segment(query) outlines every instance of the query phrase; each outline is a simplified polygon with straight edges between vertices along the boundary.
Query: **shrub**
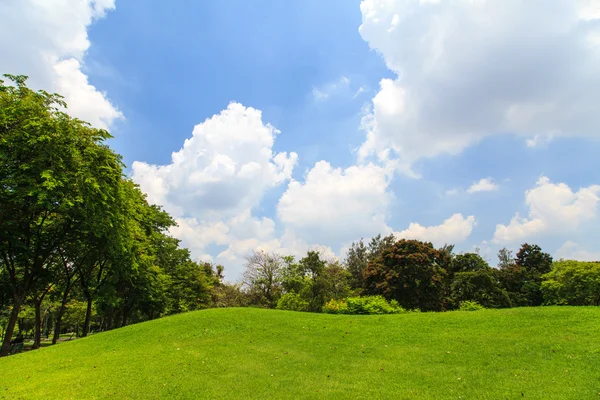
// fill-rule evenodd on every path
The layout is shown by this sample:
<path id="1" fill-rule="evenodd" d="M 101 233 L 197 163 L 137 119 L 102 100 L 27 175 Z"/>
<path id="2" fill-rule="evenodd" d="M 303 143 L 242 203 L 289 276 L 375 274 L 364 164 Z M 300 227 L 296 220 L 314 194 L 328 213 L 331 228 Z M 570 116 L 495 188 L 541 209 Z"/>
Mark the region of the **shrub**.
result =
<path id="1" fill-rule="evenodd" d="M 571 305 L 575 306 L 586 305 L 592 305 L 596 306 L 600 305 L 600 263 L 596 262 L 586 262 L 567 260 L 563 260 L 553 263 L 553 269 L 548 273 L 543 276 L 544 281 L 541 286 L 546 305 Z"/>
<path id="2" fill-rule="evenodd" d="M 474 301 L 462 301 L 460 305 L 459 310 L 462 311 L 475 311 L 485 309 L 485 307 Z"/>
<path id="3" fill-rule="evenodd" d="M 390 303 L 383 296 L 360 296 L 356 297 L 350 297 L 344 300 L 331 300 L 325 304 L 322 312 L 334 314 L 395 314 L 405 312 L 403 308 L 399 306 L 398 302 L 394 300 Z"/>
<path id="4" fill-rule="evenodd" d="M 287 293 L 280 297 L 277 303 L 277 309 L 293 311 L 308 311 L 309 303 L 305 300 L 297 293 L 291 292 L 292 293 Z"/>
<path id="5" fill-rule="evenodd" d="M 338 300 L 332 299 L 326 303 L 323 307 L 322 312 L 326 313 L 335 314 L 348 314 L 348 305 L 346 299 Z"/>

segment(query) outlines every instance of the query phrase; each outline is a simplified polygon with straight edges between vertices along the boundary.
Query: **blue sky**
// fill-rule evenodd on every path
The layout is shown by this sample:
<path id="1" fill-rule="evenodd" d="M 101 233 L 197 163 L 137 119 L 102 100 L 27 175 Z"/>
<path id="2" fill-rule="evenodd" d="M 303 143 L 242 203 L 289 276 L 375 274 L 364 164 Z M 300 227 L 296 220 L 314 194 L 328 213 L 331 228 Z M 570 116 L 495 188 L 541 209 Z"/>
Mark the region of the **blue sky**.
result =
<path id="1" fill-rule="evenodd" d="M 522 242 L 538 243 L 557 258 L 600 259 L 598 236 L 600 117 L 596 111 L 600 95 L 600 2 L 596 0 L 543 0 L 470 1 L 294 0 L 143 2 L 70 0 L 39 2 L 11 0 L 0 5 L 0 14 L 12 17 L 0 31 L 0 48 L 7 57 L 0 61 L 2 72 L 29 74 L 31 85 L 64 93 L 71 113 L 113 133 L 112 147 L 123 155 L 130 175 L 154 201 L 176 216 L 179 226 L 172 231 L 196 257 L 225 265 L 228 280 L 239 279 L 247 253 L 261 249 L 300 256 L 313 247 L 328 257 L 342 257 L 351 241 L 380 233 L 431 241 L 435 244 L 455 243 L 459 251 L 478 249 L 494 265 L 499 247 L 517 249 Z M 8 40 L 8 32 L 21 40 Z"/>

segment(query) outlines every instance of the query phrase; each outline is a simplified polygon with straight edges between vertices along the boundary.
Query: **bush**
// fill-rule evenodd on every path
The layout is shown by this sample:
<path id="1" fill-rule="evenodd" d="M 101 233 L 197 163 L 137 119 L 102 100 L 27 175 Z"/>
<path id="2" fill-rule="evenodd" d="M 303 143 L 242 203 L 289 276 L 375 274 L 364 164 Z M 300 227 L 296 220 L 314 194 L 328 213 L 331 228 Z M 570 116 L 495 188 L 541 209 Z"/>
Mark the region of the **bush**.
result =
<path id="1" fill-rule="evenodd" d="M 359 296 L 357 297 L 350 297 L 344 300 L 331 300 L 325 304 L 322 312 L 334 314 L 396 314 L 405 312 L 405 310 L 399 305 L 397 301 L 393 300 L 389 303 L 383 296 Z"/>
<path id="2" fill-rule="evenodd" d="M 326 303 L 323 307 L 322 311 L 325 313 L 336 314 L 348 314 L 348 305 L 346 299 L 338 300 L 332 299 Z"/>
<path id="3" fill-rule="evenodd" d="M 285 294 L 278 300 L 276 308 L 281 310 L 298 311 L 308 311 L 309 303 L 305 300 L 297 293 L 290 292 Z"/>
<path id="4" fill-rule="evenodd" d="M 474 301 L 462 301 L 460 305 L 459 310 L 462 311 L 475 311 L 485 309 L 485 307 Z"/>

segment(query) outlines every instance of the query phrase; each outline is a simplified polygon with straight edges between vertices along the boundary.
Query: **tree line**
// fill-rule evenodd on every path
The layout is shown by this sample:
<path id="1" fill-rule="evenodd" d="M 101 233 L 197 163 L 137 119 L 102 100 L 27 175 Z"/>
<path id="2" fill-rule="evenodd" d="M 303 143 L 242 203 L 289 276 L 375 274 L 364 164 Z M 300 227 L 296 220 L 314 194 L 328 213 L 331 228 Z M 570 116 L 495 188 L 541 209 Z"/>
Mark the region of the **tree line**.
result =
<path id="1" fill-rule="evenodd" d="M 4 75 L 12 84 L 0 83 L 0 320 L 3 337 L 0 355 L 7 355 L 14 340 L 15 327 L 19 325 L 19 332 L 32 328 L 34 340 L 33 348 L 40 347 L 43 330 L 55 344 L 71 320 L 76 320 L 81 336 L 86 336 L 91 329 L 106 330 L 165 315 L 212 306 L 218 301 L 218 289 L 222 279 L 222 267 L 193 261 L 188 250 L 180 247 L 178 240 L 168 235 L 167 230 L 176 223 L 164 210 L 148 203 L 145 196 L 135 184 L 124 175 L 122 159 L 105 142 L 111 137 L 108 132 L 71 117 L 64 112 L 66 105 L 60 95 L 28 89 L 25 76 Z"/>
<path id="2" fill-rule="evenodd" d="M 320 254 L 310 250 L 305 257 L 297 261 L 291 256 L 283 257 L 275 253 L 256 252 L 247 259 L 243 284 L 240 288 L 247 305 L 300 311 L 335 312 L 336 307 L 352 305 L 364 310 L 369 305 L 383 312 L 391 312 L 395 310 L 446 311 L 459 309 L 463 304 L 476 304 L 486 308 L 498 308 L 547 305 L 600 305 L 600 262 L 555 261 L 537 245 L 524 243 L 515 255 L 505 247 L 498 252 L 498 266 L 492 267 L 476 252 L 455 254 L 453 244 L 437 249 L 431 243 L 415 240 L 398 239 L 391 235 L 384 237 L 378 235 L 366 243 L 362 240 L 352 243 L 342 262 L 335 260 L 323 260 Z M 381 304 L 382 299 L 390 304 Z"/>

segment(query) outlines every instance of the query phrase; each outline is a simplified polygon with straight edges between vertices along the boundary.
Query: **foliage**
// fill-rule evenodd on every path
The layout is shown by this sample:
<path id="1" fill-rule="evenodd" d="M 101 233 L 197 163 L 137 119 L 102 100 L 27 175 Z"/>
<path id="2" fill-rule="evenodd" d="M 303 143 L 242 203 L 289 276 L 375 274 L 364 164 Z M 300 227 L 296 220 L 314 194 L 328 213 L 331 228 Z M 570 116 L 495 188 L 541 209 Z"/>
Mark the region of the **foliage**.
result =
<path id="1" fill-rule="evenodd" d="M 249 300 L 246 294 L 241 289 L 241 284 L 229 284 L 221 282 L 213 288 L 212 292 L 213 302 L 213 306 L 221 308 L 224 307 L 245 307 L 249 305 Z"/>
<path id="2" fill-rule="evenodd" d="M 382 296 L 358 296 L 340 300 L 333 299 L 326 303 L 323 308 L 323 312 L 333 314 L 398 314 L 406 311 L 401 307 L 400 307 L 397 301 L 393 300 L 389 302 Z"/>
<path id="3" fill-rule="evenodd" d="M 279 298 L 276 308 L 281 310 L 298 311 L 308 311 L 309 307 L 309 303 L 299 294 L 294 292 L 290 292 L 285 294 Z"/>
<path id="4" fill-rule="evenodd" d="M 392 246 L 396 240 L 393 234 L 383 237 L 379 234 L 371 239 L 367 246 L 362 239 L 357 242 L 352 243 L 346 254 L 343 264 L 350 275 L 349 282 L 351 289 L 356 289 L 360 292 L 364 287 L 363 275 L 369 263 L 382 253 L 382 251 Z"/>
<path id="5" fill-rule="evenodd" d="M 566 260 L 561 260 L 554 263 L 551 271 L 543 276 L 542 289 L 546 304 L 569 305 L 583 306 L 584 305 L 592 305 L 596 306 L 600 305 L 600 262 L 585 262 Z"/>
<path id="6" fill-rule="evenodd" d="M 510 300 L 507 293 L 500 288 L 494 276 L 491 268 L 488 267 L 469 272 L 460 272 L 455 274 L 451 286 L 451 294 L 454 301 L 461 305 L 466 301 L 471 301 L 476 302 L 487 308 L 497 308 L 510 307 Z"/>
<path id="7" fill-rule="evenodd" d="M 531 245 L 525 242 L 521 247 L 514 260 L 508 258 L 510 253 L 506 249 L 502 249 L 499 254 L 500 265 L 500 269 L 497 273 L 497 277 L 501 288 L 507 292 L 513 306 L 540 306 L 543 302 L 543 296 L 541 288 L 542 276 L 550 271 L 552 264 L 552 258 L 548 253 L 544 253 L 538 245 Z"/>
<path id="8" fill-rule="evenodd" d="M 221 273 L 211 265 L 193 262 L 188 251 L 179 247 L 179 241 L 168 236 L 167 230 L 175 224 L 174 220 L 158 206 L 148 204 L 145 196 L 132 181 L 124 177 L 121 157 L 110 149 L 106 143 L 111 136 L 107 131 L 95 128 L 63 112 L 66 106 L 61 96 L 41 91 L 35 92 L 26 86 L 26 77 L 5 75 L 12 83 L 0 82 L 0 319 L 10 307 L 9 314 L 2 325 L 6 330 L 0 356 L 6 354 L 22 307 L 32 305 L 35 312 L 20 322 L 20 328 L 26 323 L 36 325 L 36 344 L 40 341 L 42 320 L 41 307 L 47 293 L 56 305 L 51 316 L 56 341 L 62 332 L 73 324 L 82 326 L 83 337 L 88 333 L 96 310 L 97 328 L 108 329 L 169 314 L 209 307 L 213 300 L 212 289 L 220 283 Z"/>
<path id="9" fill-rule="evenodd" d="M 440 265 L 443 253 L 434 248 L 432 244 L 418 241 L 402 239 L 389 248 L 385 250 L 368 265 L 364 275 L 367 292 L 374 295 L 381 295 L 390 300 L 395 299 L 404 309 L 419 309 L 423 311 L 441 311 L 443 306 L 444 288 L 446 272 Z"/>
<path id="10" fill-rule="evenodd" d="M 489 266 L 487 262 L 478 254 L 474 253 L 465 253 L 456 255 L 450 262 L 447 271 L 451 277 L 458 273 L 469 272 L 473 272 L 481 270 L 489 270 Z"/>
<path id="11" fill-rule="evenodd" d="M 478 303 L 479 302 L 466 300 L 460 303 L 459 311 L 476 311 L 480 310 L 485 309 L 485 307 Z"/>
<path id="12" fill-rule="evenodd" d="M 252 304 L 271 308 L 275 308 L 282 291 L 281 282 L 282 276 L 283 259 L 277 254 L 260 251 L 254 252 L 246 258 L 246 268 L 244 272 L 244 284 L 247 288 L 248 294 L 251 299 Z"/>

